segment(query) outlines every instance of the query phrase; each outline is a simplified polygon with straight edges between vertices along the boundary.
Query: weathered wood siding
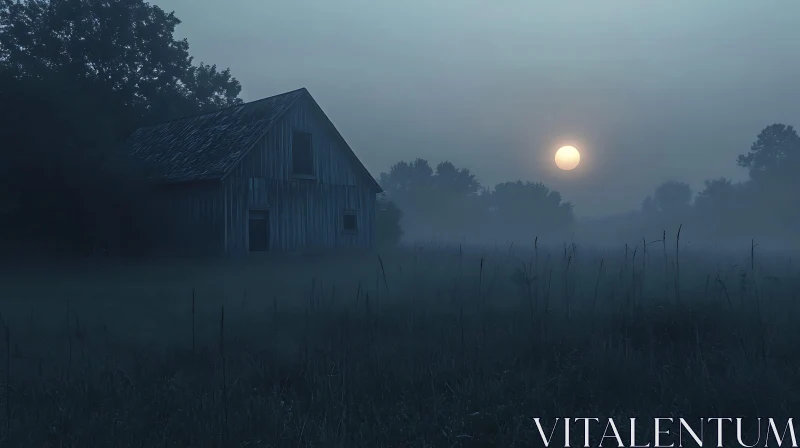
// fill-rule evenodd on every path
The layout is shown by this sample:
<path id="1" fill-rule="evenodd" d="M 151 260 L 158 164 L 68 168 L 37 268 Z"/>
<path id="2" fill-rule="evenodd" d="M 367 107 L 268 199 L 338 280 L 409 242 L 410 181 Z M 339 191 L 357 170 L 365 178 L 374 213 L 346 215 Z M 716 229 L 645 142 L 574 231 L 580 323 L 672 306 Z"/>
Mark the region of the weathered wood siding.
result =
<path id="1" fill-rule="evenodd" d="M 248 214 L 250 209 L 268 209 L 270 222 L 270 250 L 297 251 L 306 249 L 367 248 L 373 244 L 375 237 L 376 190 L 371 181 L 359 168 L 359 163 L 343 144 L 322 114 L 308 98 L 297 102 L 222 182 L 224 213 L 224 245 L 229 253 L 246 252 L 248 247 Z M 312 136 L 315 175 L 314 179 L 296 178 L 292 175 L 292 136 L 294 131 L 310 132 Z M 343 214 L 347 211 L 356 213 L 357 231 L 353 233 L 343 231 Z"/>
<path id="2" fill-rule="evenodd" d="M 225 193 L 229 200 L 225 213 L 227 233 L 226 246 L 231 253 L 246 251 L 248 246 L 248 210 L 268 209 L 270 223 L 270 250 L 289 251 L 300 251 L 307 249 L 369 248 L 374 240 L 375 197 L 366 190 L 350 186 L 328 185 L 305 181 L 283 181 L 261 178 L 238 179 L 232 178 L 225 181 Z M 355 233 L 345 232 L 342 227 L 344 211 L 355 211 L 358 229 Z"/>
<path id="3" fill-rule="evenodd" d="M 190 254 L 216 254 L 224 252 L 224 200 L 219 182 L 205 182 L 199 183 L 169 185 L 160 187 L 158 197 L 157 212 L 165 221 L 162 234 L 164 249 Z"/>

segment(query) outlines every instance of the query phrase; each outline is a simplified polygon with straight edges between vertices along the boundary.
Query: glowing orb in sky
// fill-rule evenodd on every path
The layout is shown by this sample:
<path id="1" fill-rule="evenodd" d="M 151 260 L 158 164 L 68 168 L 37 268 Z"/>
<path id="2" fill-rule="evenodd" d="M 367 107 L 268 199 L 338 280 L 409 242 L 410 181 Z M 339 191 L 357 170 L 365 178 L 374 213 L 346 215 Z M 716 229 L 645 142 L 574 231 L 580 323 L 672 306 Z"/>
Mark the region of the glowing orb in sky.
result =
<path id="1" fill-rule="evenodd" d="M 556 153 L 555 158 L 555 162 L 558 168 L 562 170 L 569 171 L 574 169 L 580 164 L 580 153 L 574 146 L 562 146 Z"/>

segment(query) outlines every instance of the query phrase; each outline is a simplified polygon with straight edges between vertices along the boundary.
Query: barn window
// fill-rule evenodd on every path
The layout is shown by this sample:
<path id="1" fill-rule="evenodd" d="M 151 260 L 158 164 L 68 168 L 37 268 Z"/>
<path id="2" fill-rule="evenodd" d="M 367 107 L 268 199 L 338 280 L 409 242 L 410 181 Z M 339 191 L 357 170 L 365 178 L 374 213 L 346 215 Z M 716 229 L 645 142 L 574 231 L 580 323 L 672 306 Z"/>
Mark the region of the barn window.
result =
<path id="1" fill-rule="evenodd" d="M 313 162 L 312 137 L 310 133 L 297 131 L 293 133 L 292 144 L 292 160 L 293 174 L 305 175 L 309 176 L 314 175 Z"/>
<path id="2" fill-rule="evenodd" d="M 249 250 L 252 251 L 269 251 L 269 246 L 270 233 L 269 230 L 269 214 L 268 210 L 250 210 L 249 213 L 248 228 Z"/>
<path id="3" fill-rule="evenodd" d="M 353 232 L 357 231 L 357 220 L 355 212 L 350 211 L 343 214 L 343 230 L 347 232 Z"/>

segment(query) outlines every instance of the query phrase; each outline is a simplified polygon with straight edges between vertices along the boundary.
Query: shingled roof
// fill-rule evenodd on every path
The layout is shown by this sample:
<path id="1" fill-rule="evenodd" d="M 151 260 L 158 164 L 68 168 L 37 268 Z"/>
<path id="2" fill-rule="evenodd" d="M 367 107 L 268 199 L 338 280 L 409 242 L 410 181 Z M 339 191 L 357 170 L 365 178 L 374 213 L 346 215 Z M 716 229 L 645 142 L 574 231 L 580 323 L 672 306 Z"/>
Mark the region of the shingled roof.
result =
<path id="1" fill-rule="evenodd" d="M 243 157 L 300 98 L 307 94 L 315 106 L 319 107 L 304 87 L 290 92 L 204 114 L 141 128 L 135 131 L 128 140 L 130 154 L 153 172 L 153 181 L 172 183 L 222 179 Z M 363 171 L 377 187 L 377 183 L 367 171 L 332 124 L 328 121 L 335 133 Z"/>

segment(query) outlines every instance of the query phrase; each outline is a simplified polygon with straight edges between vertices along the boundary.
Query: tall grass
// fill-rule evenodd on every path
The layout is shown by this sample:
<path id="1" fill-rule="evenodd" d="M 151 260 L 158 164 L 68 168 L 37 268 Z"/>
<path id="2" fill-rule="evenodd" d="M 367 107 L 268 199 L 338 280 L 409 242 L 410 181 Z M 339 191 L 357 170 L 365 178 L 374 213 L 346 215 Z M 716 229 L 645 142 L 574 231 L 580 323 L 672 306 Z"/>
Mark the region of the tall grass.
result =
<path id="1" fill-rule="evenodd" d="M 759 256 L 755 242 L 734 257 L 669 247 L 665 233 L 663 240 L 617 249 L 595 249 L 574 244 L 548 246 L 537 240 L 529 247 L 517 244 L 504 249 L 420 245 L 385 253 L 219 262 L 159 262 L 119 265 L 111 263 L 8 267 L 0 287 L 7 364 L 1 380 L 2 446 L 233 446 L 366 446 L 537 446 L 541 443 L 533 419 L 572 416 L 627 417 L 787 416 L 800 405 L 797 305 L 800 277 L 787 257 Z"/>

